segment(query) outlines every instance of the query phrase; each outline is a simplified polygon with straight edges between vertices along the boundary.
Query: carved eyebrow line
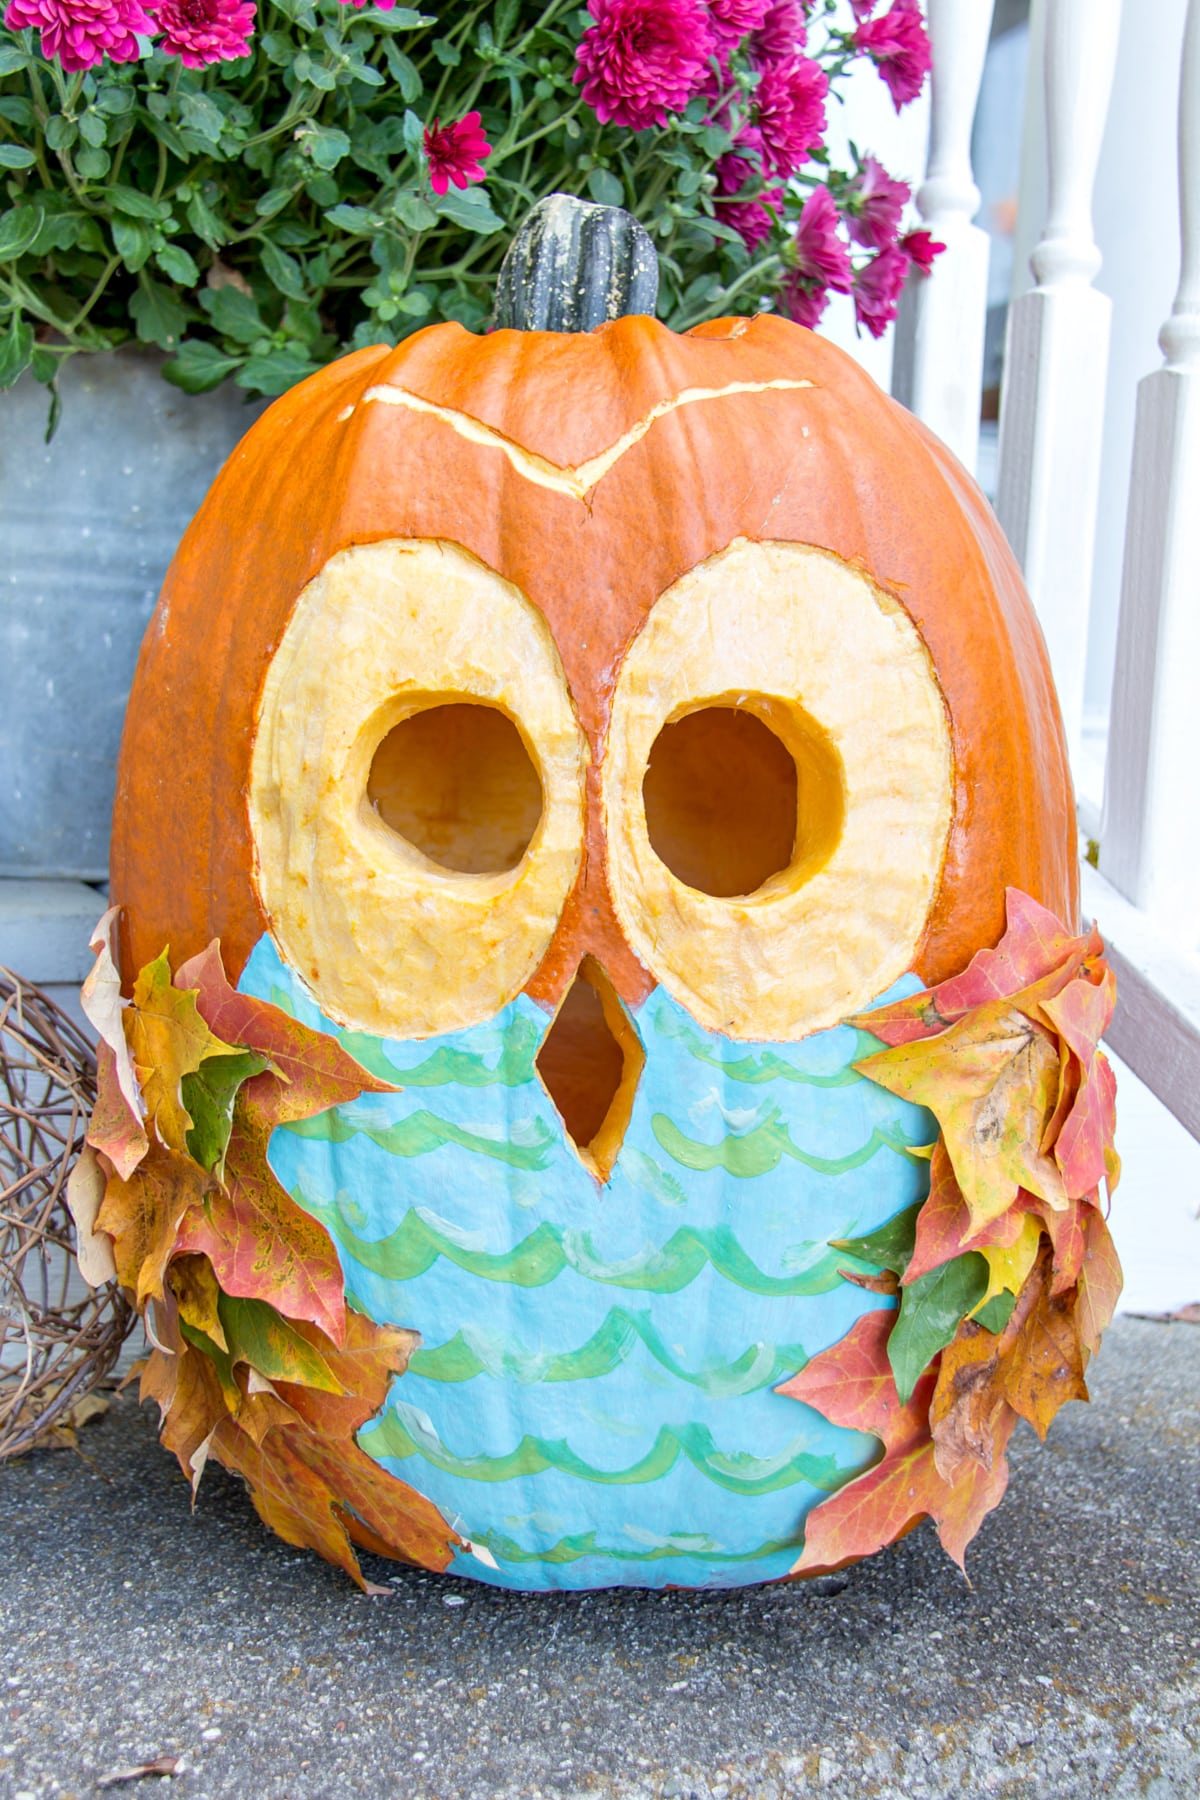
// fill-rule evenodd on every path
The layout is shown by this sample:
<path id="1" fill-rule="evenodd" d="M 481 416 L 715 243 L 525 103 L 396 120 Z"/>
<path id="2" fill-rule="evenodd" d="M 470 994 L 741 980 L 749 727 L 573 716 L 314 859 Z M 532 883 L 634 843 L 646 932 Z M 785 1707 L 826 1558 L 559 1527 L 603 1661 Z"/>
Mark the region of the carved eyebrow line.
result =
<path id="1" fill-rule="evenodd" d="M 436 417 L 473 443 L 501 450 L 519 474 L 534 483 L 581 501 L 628 451 L 645 436 L 656 421 L 681 407 L 737 395 L 812 388 L 814 383 L 806 379 L 778 378 L 764 381 L 738 381 L 719 388 L 690 388 L 658 403 L 603 452 L 577 465 L 558 465 L 463 411 L 433 403 L 396 384 L 379 384 L 367 390 L 362 403 L 376 401 Z"/>

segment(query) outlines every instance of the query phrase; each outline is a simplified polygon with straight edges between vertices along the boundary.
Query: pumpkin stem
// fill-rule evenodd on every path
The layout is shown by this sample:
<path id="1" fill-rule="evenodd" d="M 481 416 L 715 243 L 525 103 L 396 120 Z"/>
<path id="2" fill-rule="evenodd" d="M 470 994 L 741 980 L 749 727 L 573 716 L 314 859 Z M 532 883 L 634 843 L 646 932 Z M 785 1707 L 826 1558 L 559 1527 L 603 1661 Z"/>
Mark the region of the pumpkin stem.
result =
<path id="1" fill-rule="evenodd" d="M 582 332 L 627 314 L 654 314 L 658 287 L 658 259 L 650 237 L 640 223 L 626 210 L 555 192 L 536 203 L 517 232 L 499 270 L 493 328 Z"/>

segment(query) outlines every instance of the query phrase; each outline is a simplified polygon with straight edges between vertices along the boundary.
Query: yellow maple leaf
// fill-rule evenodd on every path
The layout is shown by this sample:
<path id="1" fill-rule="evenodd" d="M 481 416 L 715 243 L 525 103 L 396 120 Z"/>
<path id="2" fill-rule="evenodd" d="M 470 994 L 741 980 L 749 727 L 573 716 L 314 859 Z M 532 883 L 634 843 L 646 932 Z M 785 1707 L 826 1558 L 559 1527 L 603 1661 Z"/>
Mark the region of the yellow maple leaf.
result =
<path id="1" fill-rule="evenodd" d="M 1009 1245 L 973 1245 L 988 1263 L 989 1281 L 987 1292 L 969 1316 L 974 1317 L 994 1298 L 1005 1291 L 1015 1296 L 1019 1294 L 1038 1256 L 1043 1226 L 1040 1217 L 1028 1212 L 1024 1217 L 1020 1232 L 1015 1242 Z"/>
<path id="2" fill-rule="evenodd" d="M 181 1085 L 183 1076 L 195 1072 L 207 1057 L 235 1055 L 237 1047 L 224 1043 L 212 1033 L 197 1009 L 195 991 L 174 988 L 166 950 L 138 973 L 132 1002 L 123 1015 L 125 1033 L 138 1075 L 147 1111 L 162 1144 L 182 1155 L 187 1155 L 187 1134 L 193 1122 L 183 1103 Z"/>
<path id="3" fill-rule="evenodd" d="M 1050 1034 L 1023 1014 L 1007 999 L 984 1003 L 943 1033 L 886 1049 L 855 1064 L 857 1070 L 895 1094 L 930 1109 L 938 1119 L 956 1179 L 971 1214 L 973 1233 L 1008 1210 L 1022 1187 L 1060 1211 L 1068 1203 L 1062 1177 L 1052 1157 L 1040 1148 L 1058 1099 L 1060 1066 L 1056 1046 Z"/>

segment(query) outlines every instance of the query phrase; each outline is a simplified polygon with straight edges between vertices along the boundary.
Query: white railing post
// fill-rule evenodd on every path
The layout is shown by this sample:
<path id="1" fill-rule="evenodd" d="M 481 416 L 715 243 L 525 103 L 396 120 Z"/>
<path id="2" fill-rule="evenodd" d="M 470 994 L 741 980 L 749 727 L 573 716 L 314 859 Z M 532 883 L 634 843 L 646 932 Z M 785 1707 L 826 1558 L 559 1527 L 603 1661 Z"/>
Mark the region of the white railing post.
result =
<path id="1" fill-rule="evenodd" d="M 1030 259 L 1036 286 L 1014 301 L 1009 312 L 1001 415 L 996 511 L 1020 563 L 1045 634 L 1073 760 L 1079 762 L 1094 544 L 1103 438 L 1111 301 L 1091 286 L 1102 262 L 1092 231 L 1092 194 L 1115 67 L 1122 0 L 1047 0 L 1044 72 L 1049 207 L 1043 234 Z"/>
<path id="2" fill-rule="evenodd" d="M 1185 31 L 1180 92 L 1179 141 L 1182 272 L 1172 312 L 1159 334 L 1166 365 L 1143 379 L 1139 388 L 1107 766 L 1100 869 L 1112 884 L 1186 950 L 1200 947 L 1200 786 L 1194 745 L 1200 713 L 1200 0 L 1190 0 Z"/>
<path id="3" fill-rule="evenodd" d="M 902 296 L 896 331 L 892 392 L 948 445 L 972 474 L 977 463 L 989 248 L 988 234 L 972 223 L 981 201 L 971 165 L 971 137 L 995 0 L 927 0 L 926 11 L 933 59 L 928 172 L 915 198 L 923 223 L 947 248 L 927 277 L 913 274 Z"/>

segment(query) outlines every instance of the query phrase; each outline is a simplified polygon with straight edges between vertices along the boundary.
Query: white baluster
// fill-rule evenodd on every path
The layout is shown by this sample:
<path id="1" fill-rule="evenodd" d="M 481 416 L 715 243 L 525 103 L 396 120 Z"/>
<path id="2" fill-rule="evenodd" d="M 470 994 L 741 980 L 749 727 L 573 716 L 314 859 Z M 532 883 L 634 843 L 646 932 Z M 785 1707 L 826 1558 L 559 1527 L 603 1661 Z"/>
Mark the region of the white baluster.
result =
<path id="1" fill-rule="evenodd" d="M 1115 66 L 1122 0 L 1047 0 L 1044 68 L 1048 175 L 1048 214 L 1043 234 L 1030 259 L 1037 286 L 1014 301 L 1009 313 L 1000 436 L 996 511 L 1020 563 L 1045 634 L 1074 760 L 1080 749 L 1092 568 L 1103 434 L 1111 302 L 1090 285 L 1102 262 L 1093 235 L 1091 200 Z"/>
<path id="2" fill-rule="evenodd" d="M 1186 949 L 1200 948 L 1200 789 L 1195 744 L 1200 715 L 1200 0 L 1190 0 L 1183 49 L 1179 126 L 1182 274 L 1173 310 L 1160 335 L 1166 365 L 1143 379 L 1139 390 L 1107 768 L 1101 870 L 1111 882 Z"/>
<path id="3" fill-rule="evenodd" d="M 981 201 L 970 159 L 971 136 L 995 0 L 927 0 L 926 11 L 933 58 L 928 173 L 915 198 L 924 224 L 947 248 L 927 277 L 913 274 L 903 295 L 897 323 L 892 392 L 938 434 L 972 473 L 977 462 L 989 247 L 988 235 L 972 223 Z"/>

